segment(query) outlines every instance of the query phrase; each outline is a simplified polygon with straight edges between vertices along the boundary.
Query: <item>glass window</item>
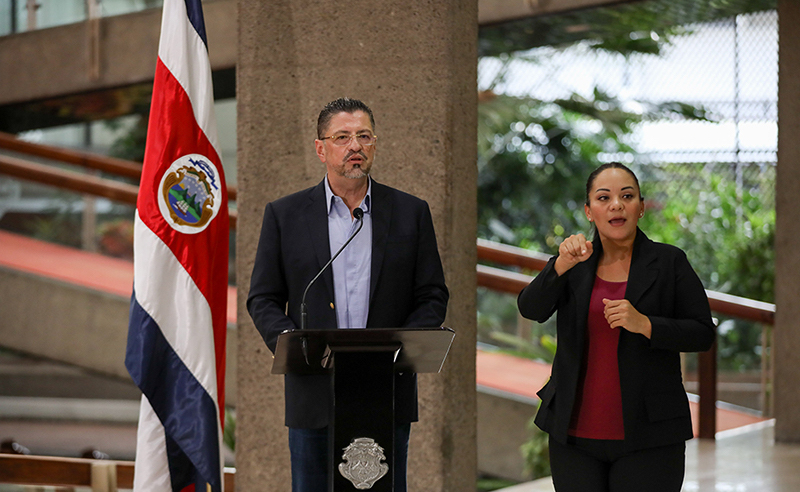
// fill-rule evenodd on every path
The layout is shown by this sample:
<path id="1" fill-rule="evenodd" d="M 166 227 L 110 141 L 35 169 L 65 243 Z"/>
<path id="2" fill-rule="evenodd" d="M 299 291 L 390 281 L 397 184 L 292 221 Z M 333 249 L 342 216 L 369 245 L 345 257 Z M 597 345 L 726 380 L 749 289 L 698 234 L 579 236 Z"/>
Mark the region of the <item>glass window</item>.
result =
<path id="1" fill-rule="evenodd" d="M 87 0 L 37 0 L 38 7 L 35 12 L 35 18 L 33 24 L 35 29 L 47 28 L 84 21 L 88 17 Z M 27 5 L 27 0 L 0 0 L 0 36 L 29 30 L 29 11 Z M 122 15 L 151 8 L 160 8 L 164 0 L 98 0 L 101 16 L 111 16 Z"/>

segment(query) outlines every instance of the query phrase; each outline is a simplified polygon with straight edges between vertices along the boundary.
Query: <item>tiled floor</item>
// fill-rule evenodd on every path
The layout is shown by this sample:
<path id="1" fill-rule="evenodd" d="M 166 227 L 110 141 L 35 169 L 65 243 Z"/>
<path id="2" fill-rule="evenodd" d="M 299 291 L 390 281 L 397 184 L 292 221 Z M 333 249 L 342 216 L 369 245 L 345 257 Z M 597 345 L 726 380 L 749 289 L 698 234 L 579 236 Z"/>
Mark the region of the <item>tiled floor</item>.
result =
<path id="1" fill-rule="evenodd" d="M 719 433 L 715 441 L 694 439 L 687 443 L 687 471 L 682 492 L 800 492 L 800 444 L 776 443 L 774 439 L 774 421 L 769 421 Z M 546 478 L 504 489 L 503 492 L 553 492 L 554 488 L 550 479 Z"/>
<path id="2" fill-rule="evenodd" d="M 776 443 L 774 439 L 774 425 L 757 426 L 748 433 L 745 428 L 727 435 L 723 434 L 717 441 L 696 440 L 692 445 L 687 461 L 687 477 L 683 490 L 687 492 L 800 492 L 800 444 Z"/>

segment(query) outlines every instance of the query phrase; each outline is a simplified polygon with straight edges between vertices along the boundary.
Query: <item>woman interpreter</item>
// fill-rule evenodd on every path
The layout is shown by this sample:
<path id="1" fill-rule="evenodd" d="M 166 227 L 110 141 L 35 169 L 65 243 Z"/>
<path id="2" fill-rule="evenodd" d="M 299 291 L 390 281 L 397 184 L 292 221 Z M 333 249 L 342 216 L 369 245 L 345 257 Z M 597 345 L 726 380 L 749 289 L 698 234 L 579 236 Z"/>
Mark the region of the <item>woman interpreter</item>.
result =
<path id="1" fill-rule="evenodd" d="M 549 435 L 550 457 L 553 482 L 557 492 L 679 492 L 682 486 L 685 467 L 685 441 L 693 437 L 688 399 L 682 383 L 680 352 L 708 351 L 715 339 L 715 329 L 704 287 L 679 247 L 650 241 L 637 225 L 645 210 L 638 180 L 632 171 L 620 163 L 608 163 L 591 172 L 586 185 L 585 214 L 596 230 L 591 243 L 581 234 L 571 235 L 560 244 L 558 253 L 518 296 L 518 307 L 522 316 L 542 323 L 557 311 L 557 347 L 550 380 L 538 393 L 542 403 L 534 422 Z"/>

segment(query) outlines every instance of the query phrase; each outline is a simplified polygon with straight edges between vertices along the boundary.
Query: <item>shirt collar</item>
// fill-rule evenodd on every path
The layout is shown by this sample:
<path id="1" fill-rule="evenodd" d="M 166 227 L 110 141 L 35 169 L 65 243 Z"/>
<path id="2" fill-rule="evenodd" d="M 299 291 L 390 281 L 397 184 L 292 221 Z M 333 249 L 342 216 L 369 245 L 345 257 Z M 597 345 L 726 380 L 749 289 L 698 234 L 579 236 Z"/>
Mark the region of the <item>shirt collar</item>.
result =
<path id="1" fill-rule="evenodd" d="M 334 205 L 334 198 L 335 196 L 328 181 L 327 172 L 324 181 L 328 216 L 330 216 Z M 365 196 L 360 205 L 365 214 L 369 214 L 371 211 L 371 190 L 372 182 L 371 177 L 368 176 L 368 188 Z"/>

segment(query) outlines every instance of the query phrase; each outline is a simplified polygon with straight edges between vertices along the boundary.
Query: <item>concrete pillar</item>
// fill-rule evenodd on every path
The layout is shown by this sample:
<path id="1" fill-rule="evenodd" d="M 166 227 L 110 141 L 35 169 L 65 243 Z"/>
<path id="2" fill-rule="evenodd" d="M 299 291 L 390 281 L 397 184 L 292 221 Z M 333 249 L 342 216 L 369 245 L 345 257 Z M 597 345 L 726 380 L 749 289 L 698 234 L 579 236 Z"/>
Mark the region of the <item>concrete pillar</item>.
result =
<path id="1" fill-rule="evenodd" d="M 800 3 L 793 0 L 778 0 L 779 26 L 779 95 L 778 102 L 779 128 L 776 206 L 777 213 L 775 246 L 776 250 L 776 320 L 774 332 L 775 414 L 776 420 L 775 441 L 792 442 L 800 441 L 800 377 L 800 305 L 797 301 L 800 296 L 800 251 L 797 247 L 797 238 L 800 234 L 800 206 L 797 201 L 800 188 L 800 145 L 796 137 L 800 132 L 800 38 L 796 34 L 795 26 L 800 25 Z"/>
<path id="2" fill-rule="evenodd" d="M 409 491 L 474 490 L 477 464 L 475 380 L 476 302 L 476 76 L 477 0 L 414 1 L 410 3 L 354 1 L 338 5 L 303 0 L 239 1 L 239 51 L 237 69 L 238 139 L 238 183 L 237 274 L 239 289 L 237 444 L 237 485 L 240 490 L 288 490 L 290 478 L 284 410 L 282 377 L 270 375 L 272 357 L 253 326 L 244 307 L 264 204 L 271 200 L 315 184 L 324 176 L 324 167 L 314 154 L 316 116 L 326 103 L 342 95 L 362 99 L 373 109 L 380 138 L 373 173 L 376 180 L 419 196 L 430 203 L 451 298 L 446 323 L 458 332 L 442 374 L 420 376 L 420 422 L 412 427 L 409 469 Z"/>

